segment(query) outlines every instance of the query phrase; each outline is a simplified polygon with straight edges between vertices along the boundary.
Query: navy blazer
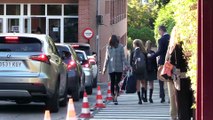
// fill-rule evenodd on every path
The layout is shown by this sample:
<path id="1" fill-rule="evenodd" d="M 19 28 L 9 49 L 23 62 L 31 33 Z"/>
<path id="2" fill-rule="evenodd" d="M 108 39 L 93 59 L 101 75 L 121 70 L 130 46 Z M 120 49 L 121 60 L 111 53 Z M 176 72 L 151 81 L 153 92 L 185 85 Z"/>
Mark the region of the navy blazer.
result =
<path id="1" fill-rule="evenodd" d="M 157 52 L 153 55 L 150 57 L 154 59 L 159 56 L 161 57 L 159 59 L 158 62 L 159 65 L 164 65 L 165 61 L 165 58 L 167 51 L 170 38 L 170 35 L 168 34 L 166 34 L 162 36 L 158 41 L 158 48 Z"/>

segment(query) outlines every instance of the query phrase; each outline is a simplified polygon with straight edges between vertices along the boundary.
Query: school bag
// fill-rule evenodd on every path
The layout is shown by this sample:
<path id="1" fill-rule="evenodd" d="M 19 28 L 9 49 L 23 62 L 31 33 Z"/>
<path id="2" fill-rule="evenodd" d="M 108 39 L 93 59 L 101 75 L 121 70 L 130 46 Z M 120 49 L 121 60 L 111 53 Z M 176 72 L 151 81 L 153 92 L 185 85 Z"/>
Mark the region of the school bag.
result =
<path id="1" fill-rule="evenodd" d="M 133 65 L 133 69 L 134 73 L 139 74 L 143 74 L 144 70 L 145 68 L 146 70 L 146 58 L 144 54 L 144 53 L 139 50 L 136 50 L 134 53 L 133 58 L 134 62 Z"/>
<path id="2" fill-rule="evenodd" d="M 157 71 L 157 63 L 156 59 L 149 58 L 151 59 L 147 59 L 147 63 L 146 64 L 147 68 L 147 72 L 153 72 Z M 151 55 L 156 53 L 153 51 L 149 51 L 148 54 L 152 54 Z"/>
<path id="3" fill-rule="evenodd" d="M 127 77 L 126 84 L 126 93 L 135 93 L 136 91 L 136 81 L 135 77 L 131 74 L 131 75 Z"/>

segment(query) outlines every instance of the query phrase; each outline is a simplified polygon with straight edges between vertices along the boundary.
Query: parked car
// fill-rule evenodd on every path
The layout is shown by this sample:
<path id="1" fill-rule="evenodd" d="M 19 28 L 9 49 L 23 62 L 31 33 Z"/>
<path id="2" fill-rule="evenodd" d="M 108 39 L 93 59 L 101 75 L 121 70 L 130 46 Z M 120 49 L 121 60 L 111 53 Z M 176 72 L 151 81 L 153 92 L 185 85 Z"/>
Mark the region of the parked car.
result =
<path id="1" fill-rule="evenodd" d="M 68 76 L 68 94 L 72 95 L 72 97 L 74 101 L 78 101 L 80 97 L 83 97 L 83 92 L 85 88 L 85 75 L 82 68 L 81 64 L 78 59 L 78 57 L 73 49 L 70 45 L 66 44 L 56 44 L 56 46 L 60 55 L 61 56 L 63 61 L 67 64 Z"/>
<path id="2" fill-rule="evenodd" d="M 93 70 L 93 78 L 94 78 L 93 82 L 93 86 L 94 88 L 97 87 L 97 79 L 98 71 L 98 67 L 95 56 L 91 53 L 90 45 L 85 43 L 71 43 L 72 47 L 76 50 L 83 50 L 85 52 L 88 57 L 90 63 L 91 63 Z"/>
<path id="3" fill-rule="evenodd" d="M 80 61 L 83 68 L 83 70 L 85 74 L 85 87 L 87 94 L 90 94 L 88 95 L 92 94 L 93 86 L 93 78 L 92 67 L 90 63 L 89 64 L 89 60 L 85 52 L 80 50 L 75 50 L 78 56 Z"/>
<path id="4" fill-rule="evenodd" d="M 67 104 L 67 73 L 66 66 L 60 57 L 53 41 L 48 35 L 23 34 L 15 33 L 10 33 L 8 34 L 0 34 L 0 100 L 7 100 L 14 101 L 18 104 L 26 104 L 32 102 L 30 101 L 37 102 L 45 102 L 47 108 L 52 112 L 57 112 L 59 109 L 59 105 L 66 106 Z"/>

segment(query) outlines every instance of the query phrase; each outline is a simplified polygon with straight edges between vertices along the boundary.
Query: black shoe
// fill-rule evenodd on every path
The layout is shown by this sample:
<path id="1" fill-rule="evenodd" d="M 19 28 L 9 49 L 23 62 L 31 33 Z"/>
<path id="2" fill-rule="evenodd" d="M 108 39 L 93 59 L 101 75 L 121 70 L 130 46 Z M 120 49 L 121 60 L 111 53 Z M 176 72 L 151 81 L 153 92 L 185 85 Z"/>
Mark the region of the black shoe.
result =
<path id="1" fill-rule="evenodd" d="M 147 98 L 143 98 L 143 102 L 148 102 Z"/>
<path id="2" fill-rule="evenodd" d="M 161 100 L 161 103 L 165 103 L 165 99 L 163 97 Z"/>
<path id="3" fill-rule="evenodd" d="M 118 105 L 117 96 L 118 95 L 116 95 L 113 100 L 114 104 L 114 105 Z"/>
<path id="4" fill-rule="evenodd" d="M 149 102 L 152 103 L 153 103 L 153 101 L 150 97 Z"/>
<path id="5" fill-rule="evenodd" d="M 116 99 L 114 102 L 114 105 L 118 105 L 118 101 Z"/>
<path id="6" fill-rule="evenodd" d="M 142 104 L 142 101 L 139 101 L 138 104 Z"/>

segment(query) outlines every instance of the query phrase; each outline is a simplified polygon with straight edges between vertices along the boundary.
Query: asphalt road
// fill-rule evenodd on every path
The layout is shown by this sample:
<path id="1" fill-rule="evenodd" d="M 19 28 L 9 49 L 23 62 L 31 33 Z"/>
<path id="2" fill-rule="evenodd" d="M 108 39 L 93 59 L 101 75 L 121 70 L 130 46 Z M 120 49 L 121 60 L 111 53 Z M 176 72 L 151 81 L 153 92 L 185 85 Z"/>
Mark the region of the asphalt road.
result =
<path id="1" fill-rule="evenodd" d="M 33 103 L 26 105 L 18 105 L 14 103 L 10 102 L 8 102 L 0 101 L 0 120 L 43 120 L 44 115 L 45 107 L 43 103 Z M 54 120 L 65 120 L 67 112 L 67 108 L 68 107 L 60 108 L 60 109 L 58 113 L 51 113 L 51 119 Z M 90 108 L 94 107 L 94 106 L 96 102 L 96 88 L 93 89 L 93 94 L 88 96 L 88 99 L 90 104 Z M 80 101 L 76 102 L 74 102 L 76 113 L 78 115 L 81 113 L 82 99 Z M 99 84 L 101 87 L 103 98 L 105 98 L 107 93 L 107 85 L 106 83 L 103 83 Z"/>

